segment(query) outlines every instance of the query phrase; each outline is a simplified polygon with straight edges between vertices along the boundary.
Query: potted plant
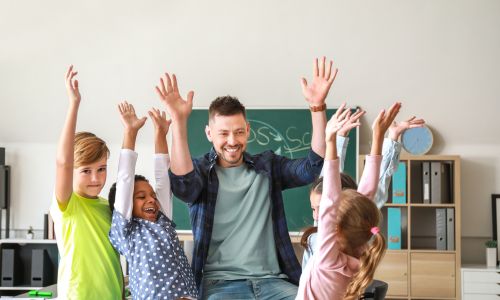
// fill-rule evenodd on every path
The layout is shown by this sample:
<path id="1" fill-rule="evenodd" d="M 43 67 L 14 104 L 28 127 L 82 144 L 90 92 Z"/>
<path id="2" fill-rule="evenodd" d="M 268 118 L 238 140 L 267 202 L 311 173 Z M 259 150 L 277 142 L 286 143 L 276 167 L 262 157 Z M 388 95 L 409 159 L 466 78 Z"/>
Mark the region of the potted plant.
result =
<path id="1" fill-rule="evenodd" d="M 486 247 L 486 254 L 487 266 L 490 267 L 496 267 L 497 263 L 497 241 L 495 240 L 490 240 L 485 243 Z"/>
<path id="2" fill-rule="evenodd" d="M 29 228 L 27 232 L 26 237 L 28 239 L 33 239 L 34 237 L 34 232 L 32 226 L 29 226 Z"/>

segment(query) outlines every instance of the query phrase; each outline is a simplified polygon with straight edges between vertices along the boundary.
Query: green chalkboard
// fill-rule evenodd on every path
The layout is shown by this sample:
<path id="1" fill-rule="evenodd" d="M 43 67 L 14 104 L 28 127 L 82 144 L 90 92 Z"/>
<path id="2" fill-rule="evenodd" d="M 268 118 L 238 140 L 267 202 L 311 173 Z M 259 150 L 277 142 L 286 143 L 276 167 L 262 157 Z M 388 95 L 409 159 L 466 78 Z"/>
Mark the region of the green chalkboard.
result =
<path id="1" fill-rule="evenodd" d="M 266 150 L 272 150 L 278 154 L 293 158 L 300 158 L 306 156 L 310 148 L 311 132 L 311 114 L 308 109 L 247 109 L 247 118 L 250 124 L 251 131 L 247 147 L 247 151 L 252 154 L 260 153 Z M 309 186 L 285 190 L 283 194 L 288 227 L 289 231 L 298 231 L 313 223 L 312 212 L 309 201 Z M 198 157 L 203 155 L 211 149 L 212 145 L 207 139 L 205 133 L 205 127 L 208 123 L 208 114 L 207 109 L 193 109 L 188 124 L 188 141 L 192 157 Z M 351 130 L 349 136 L 350 140 L 345 163 L 345 172 L 356 178 L 356 162 L 358 154 L 357 130 Z M 177 225 L 177 229 L 191 229 L 187 204 L 175 198 L 173 207 L 174 221 Z M 327 109 L 328 118 L 334 113 L 336 109 Z"/>

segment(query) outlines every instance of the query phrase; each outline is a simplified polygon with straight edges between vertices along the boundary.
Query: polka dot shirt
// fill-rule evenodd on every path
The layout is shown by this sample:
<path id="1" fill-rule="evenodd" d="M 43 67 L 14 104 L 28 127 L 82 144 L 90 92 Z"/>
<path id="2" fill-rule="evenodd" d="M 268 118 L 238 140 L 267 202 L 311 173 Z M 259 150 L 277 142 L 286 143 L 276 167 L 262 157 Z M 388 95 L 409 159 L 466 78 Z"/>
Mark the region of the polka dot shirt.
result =
<path id="1" fill-rule="evenodd" d="M 121 255 L 125 256 L 129 265 L 129 272 L 130 288 L 133 299 L 176 299 L 182 297 L 188 297 L 196 299 L 198 295 L 191 268 L 188 262 L 175 230 L 175 224 L 160 211 L 157 222 L 151 222 L 147 220 L 138 218 L 125 219 L 119 212 L 114 210 L 111 229 L 109 235 L 112 245 L 118 250 Z"/>

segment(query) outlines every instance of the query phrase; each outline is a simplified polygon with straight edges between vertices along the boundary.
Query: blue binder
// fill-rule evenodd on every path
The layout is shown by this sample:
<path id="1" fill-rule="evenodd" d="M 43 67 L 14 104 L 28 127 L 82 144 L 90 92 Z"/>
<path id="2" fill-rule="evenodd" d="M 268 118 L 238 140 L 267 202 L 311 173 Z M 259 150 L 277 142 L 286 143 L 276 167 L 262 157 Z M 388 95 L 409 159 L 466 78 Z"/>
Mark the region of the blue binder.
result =
<path id="1" fill-rule="evenodd" d="M 406 162 L 399 162 L 398 168 L 393 175 L 393 183 L 392 203 L 399 204 L 405 204 L 407 196 L 407 171 Z"/>
<path id="2" fill-rule="evenodd" d="M 401 208 L 394 208 L 390 207 L 388 210 L 388 224 L 387 229 L 388 227 L 388 232 L 387 237 L 388 249 L 401 249 Z"/>

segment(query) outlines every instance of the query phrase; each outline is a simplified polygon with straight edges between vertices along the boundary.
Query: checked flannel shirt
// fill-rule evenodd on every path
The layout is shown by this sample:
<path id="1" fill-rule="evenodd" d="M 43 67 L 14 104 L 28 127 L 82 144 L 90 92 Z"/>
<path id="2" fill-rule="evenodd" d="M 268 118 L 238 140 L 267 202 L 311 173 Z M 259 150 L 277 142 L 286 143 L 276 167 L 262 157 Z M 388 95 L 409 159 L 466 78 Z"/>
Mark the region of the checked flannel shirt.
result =
<path id="1" fill-rule="evenodd" d="M 298 159 L 291 159 L 278 155 L 271 151 L 266 151 L 256 155 L 251 155 L 245 152 L 243 159 L 245 164 L 257 172 L 268 176 L 270 184 L 269 191 L 271 202 L 271 211 L 275 243 L 278 253 L 279 264 L 283 273 L 287 275 L 291 283 L 298 285 L 301 273 L 301 267 L 294 252 L 287 227 L 282 194 L 282 190 L 307 185 L 314 181 L 321 171 L 324 159 L 311 150 L 306 157 Z M 199 158 L 193 160 L 194 170 L 185 175 L 178 176 L 169 171 L 172 191 L 177 197 L 188 204 L 189 208 L 194 241 L 192 268 L 197 286 L 200 288 L 203 276 L 203 270 L 207 257 L 212 233 L 216 202 L 219 182 L 214 167 L 217 160 L 217 155 L 213 147 L 210 152 Z"/>

